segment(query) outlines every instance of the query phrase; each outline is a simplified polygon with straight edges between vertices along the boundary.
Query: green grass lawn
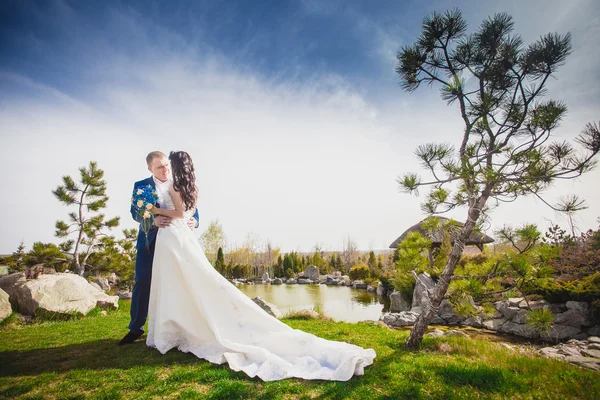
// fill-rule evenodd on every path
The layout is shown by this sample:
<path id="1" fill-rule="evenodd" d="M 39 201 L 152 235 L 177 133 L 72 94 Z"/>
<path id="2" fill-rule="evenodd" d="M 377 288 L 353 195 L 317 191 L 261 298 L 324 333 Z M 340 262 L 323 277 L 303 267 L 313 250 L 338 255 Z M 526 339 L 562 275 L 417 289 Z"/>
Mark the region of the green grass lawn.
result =
<path id="1" fill-rule="evenodd" d="M 374 364 L 366 368 L 364 376 L 354 377 L 347 382 L 309 381 L 294 379 L 272 382 L 261 382 L 258 378 L 250 379 L 243 373 L 230 371 L 226 365 L 215 365 L 174 349 L 165 355 L 147 347 L 143 340 L 121 348 L 116 344 L 126 332 L 129 319 L 129 302 L 121 302 L 121 308 L 104 316 L 96 312 L 79 320 L 36 322 L 32 324 L 6 323 L 0 330 L 0 399 L 88 399 L 148 399 L 152 398 L 199 399 L 413 399 L 421 398 L 454 399 L 600 399 L 600 373 L 587 370 L 562 362 L 538 357 L 532 353 L 510 350 L 490 341 L 456 337 L 424 340 L 421 351 L 408 351 L 402 347 L 409 332 L 389 329 L 369 323 L 352 324 L 322 320 L 283 319 L 287 324 L 327 339 L 347 341 L 363 347 L 373 347 L 377 354 Z"/>

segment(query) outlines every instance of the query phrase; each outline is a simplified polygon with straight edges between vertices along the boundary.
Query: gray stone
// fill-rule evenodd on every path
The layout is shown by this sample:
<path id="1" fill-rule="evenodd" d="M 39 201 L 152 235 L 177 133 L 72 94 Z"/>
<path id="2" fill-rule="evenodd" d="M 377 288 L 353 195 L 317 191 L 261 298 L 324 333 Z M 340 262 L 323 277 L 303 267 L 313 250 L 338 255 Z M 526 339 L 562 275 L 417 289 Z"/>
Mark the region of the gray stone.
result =
<path id="1" fill-rule="evenodd" d="M 298 283 L 296 279 L 288 279 L 286 282 L 286 284 L 296 284 Z"/>
<path id="2" fill-rule="evenodd" d="M 427 336 L 435 338 L 444 336 L 444 332 L 438 329 L 435 329 L 435 330 L 427 334 Z"/>
<path id="3" fill-rule="evenodd" d="M 367 289 L 368 292 L 375 292 L 376 290 L 377 289 L 371 286 L 368 286 Z"/>
<path id="4" fill-rule="evenodd" d="M 484 321 L 482 324 L 484 328 L 495 331 L 498 331 L 506 321 L 506 319 L 502 318 L 498 318 L 500 319 L 493 319 Z"/>
<path id="5" fill-rule="evenodd" d="M 478 328 L 482 328 L 483 326 L 483 321 L 481 317 L 477 316 L 471 316 L 462 321 L 461 324 Z"/>
<path id="6" fill-rule="evenodd" d="M 589 304 L 585 302 L 567 301 L 565 305 L 569 309 L 579 311 L 584 314 L 587 314 L 589 311 Z"/>
<path id="7" fill-rule="evenodd" d="M 560 359 L 564 359 L 566 355 L 559 354 L 558 350 L 552 347 L 547 347 L 539 350 L 540 354 L 550 358 Z"/>
<path id="8" fill-rule="evenodd" d="M 386 296 L 387 292 L 387 290 L 385 286 L 382 282 L 379 282 L 377 288 L 377 295 L 380 296 Z"/>
<path id="9" fill-rule="evenodd" d="M 519 297 L 517 298 L 509 298 L 507 301 L 508 305 L 511 307 L 519 307 L 519 305 L 524 299 L 523 297 Z"/>
<path id="10" fill-rule="evenodd" d="M 282 284 L 283 283 L 281 279 L 280 278 L 276 278 L 271 281 L 271 284 L 278 285 Z"/>
<path id="11" fill-rule="evenodd" d="M 600 344 L 598 343 L 592 343 L 588 345 L 588 348 L 594 350 L 600 350 Z"/>
<path id="12" fill-rule="evenodd" d="M 557 347 L 555 347 L 558 353 L 564 356 L 581 356 L 581 352 L 580 351 L 576 346 L 560 345 Z"/>
<path id="13" fill-rule="evenodd" d="M 412 326 L 416 321 L 419 315 L 410 311 L 404 311 L 406 312 L 394 313 L 384 313 L 380 319 L 385 323 L 390 326 Z"/>
<path id="14" fill-rule="evenodd" d="M 572 338 L 580 332 L 580 329 L 569 326 L 554 324 L 548 332 L 541 333 L 540 336 L 543 340 L 548 340 L 557 341 L 564 340 L 568 338 Z"/>
<path id="15" fill-rule="evenodd" d="M 337 282 L 337 285 L 340 286 L 345 286 L 345 282 L 340 280 L 340 281 Z"/>
<path id="16" fill-rule="evenodd" d="M 461 320 L 454 312 L 451 303 L 447 299 L 443 299 L 438 310 L 438 315 L 449 325 L 456 325 Z"/>
<path id="17" fill-rule="evenodd" d="M 525 324 L 526 322 L 526 318 L 528 311 L 528 310 L 523 309 L 518 312 L 518 313 L 514 315 L 511 321 L 515 323 L 521 324 Z"/>
<path id="18" fill-rule="evenodd" d="M 395 313 L 405 311 L 409 311 L 411 307 L 410 303 L 400 291 L 394 291 L 390 296 L 390 312 Z"/>
<path id="19" fill-rule="evenodd" d="M 9 299 L 9 295 L 4 290 L 0 289 L 0 321 L 2 321 L 12 314 L 12 308 Z"/>
<path id="20" fill-rule="evenodd" d="M 94 282 L 89 282 L 91 286 L 95 288 L 96 290 L 101 291 L 103 292 L 102 288 L 96 283 Z"/>
<path id="21" fill-rule="evenodd" d="M 596 336 L 591 336 L 587 338 L 588 342 L 593 343 L 600 343 L 600 338 Z M 589 334 L 589 329 L 588 332 Z"/>
<path id="22" fill-rule="evenodd" d="M 95 278 L 92 282 L 97 284 L 103 291 L 110 290 L 110 286 L 107 278 L 98 278 L 96 280 Z"/>
<path id="23" fill-rule="evenodd" d="M 300 278 L 298 280 L 298 284 L 309 284 L 312 282 L 308 279 Z"/>
<path id="24" fill-rule="evenodd" d="M 445 336 L 452 337 L 457 336 L 461 337 L 465 337 L 469 338 L 469 336 L 464 332 L 457 330 L 449 330 L 445 335 Z"/>
<path id="25" fill-rule="evenodd" d="M 345 286 L 350 287 L 354 286 L 353 285 L 353 282 L 349 280 L 345 281 Z"/>
<path id="26" fill-rule="evenodd" d="M 114 272 L 110 274 L 107 279 L 110 285 L 111 284 L 115 284 L 119 282 L 120 280 L 120 279 Z"/>
<path id="27" fill-rule="evenodd" d="M 26 278 L 25 273 L 19 272 L 20 273 L 15 273 L 4 276 L 0 278 L 0 289 L 4 290 L 8 295 L 13 307 L 16 307 L 15 299 L 13 298 L 15 293 L 20 286 L 26 282 Z"/>
<path id="28" fill-rule="evenodd" d="M 543 300 L 538 300 L 540 301 L 530 301 L 529 304 L 529 308 L 533 310 L 534 309 L 541 309 L 547 307 L 549 307 L 549 303 L 547 301 Z"/>
<path id="29" fill-rule="evenodd" d="M 43 274 L 36 279 L 30 280 L 20 285 L 15 292 L 15 296 L 19 311 L 23 314 L 33 315 L 37 309 L 44 311 L 56 313 L 68 313 L 75 312 L 86 314 L 95 307 L 106 307 L 114 309 L 118 309 L 118 297 L 108 295 L 91 286 L 85 278 L 75 274 L 58 273 L 53 275 Z"/>
<path id="30" fill-rule="evenodd" d="M 599 360 L 595 359 L 595 358 L 579 356 L 569 356 L 565 358 L 565 361 L 588 368 L 596 370 L 600 369 L 600 367 L 598 364 Z"/>
<path id="31" fill-rule="evenodd" d="M 571 308 L 565 312 L 560 314 L 556 314 L 554 320 L 556 324 L 571 326 L 576 328 L 580 328 L 584 324 L 587 322 L 585 317 L 582 312 L 576 309 Z"/>
<path id="32" fill-rule="evenodd" d="M 554 314 L 557 314 L 565 312 L 567 309 L 565 305 L 563 304 L 550 304 L 549 307 L 550 311 Z"/>
<path id="33" fill-rule="evenodd" d="M 514 323 L 514 322 L 509 321 L 504 323 L 500 329 L 501 332 L 507 333 L 522 337 L 534 339 L 539 337 L 539 333 L 536 328 L 521 324 Z"/>
<path id="34" fill-rule="evenodd" d="M 580 352 L 585 356 L 587 356 L 600 359 L 600 350 L 590 349 L 584 349 Z"/>
<path id="35" fill-rule="evenodd" d="M 119 299 L 131 299 L 132 297 L 132 292 L 128 290 L 123 290 L 125 291 L 119 291 L 115 294 L 117 295 Z"/>
<path id="36" fill-rule="evenodd" d="M 314 266 L 308 266 L 302 275 L 306 278 L 312 280 L 319 280 L 319 275 L 320 275 L 318 267 Z"/>
<path id="37" fill-rule="evenodd" d="M 268 272 L 266 270 L 262 275 L 261 279 L 263 283 L 264 282 L 270 282 L 271 280 L 271 279 Z"/>
<path id="38" fill-rule="evenodd" d="M 413 292 L 412 307 L 423 307 L 426 303 L 430 303 L 430 295 L 431 291 L 435 288 L 435 283 L 428 273 L 423 273 L 416 276 L 415 279 L 416 280 L 415 287 Z"/>
<path id="39" fill-rule="evenodd" d="M 509 301 L 499 301 L 495 303 L 494 304 L 495 307 L 506 319 L 510 319 L 520 311 L 520 308 L 517 306 L 511 306 Z"/>
<path id="40" fill-rule="evenodd" d="M 446 323 L 446 321 L 442 319 L 439 315 L 436 314 L 430 323 L 430 324 L 435 325 L 445 325 Z M 420 315 L 420 312 L 419 313 Z"/>
<path id="41" fill-rule="evenodd" d="M 268 303 L 262 299 L 263 298 L 257 296 L 257 297 L 252 298 L 252 302 L 253 301 L 265 311 L 270 315 L 274 317 L 279 319 L 283 317 L 283 316 L 281 312 L 275 305 Z"/>
<path id="42" fill-rule="evenodd" d="M 356 289 L 367 289 L 367 284 L 365 283 L 361 280 L 357 280 L 353 282 L 352 287 Z"/>

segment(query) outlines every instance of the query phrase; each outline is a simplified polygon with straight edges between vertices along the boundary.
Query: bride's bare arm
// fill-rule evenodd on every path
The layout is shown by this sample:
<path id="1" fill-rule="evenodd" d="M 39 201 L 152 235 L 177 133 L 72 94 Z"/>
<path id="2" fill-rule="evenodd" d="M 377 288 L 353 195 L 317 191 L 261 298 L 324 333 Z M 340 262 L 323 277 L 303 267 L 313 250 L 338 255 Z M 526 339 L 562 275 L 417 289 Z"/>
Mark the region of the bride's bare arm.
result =
<path id="1" fill-rule="evenodd" d="M 182 198 L 179 192 L 175 191 L 172 185 L 169 190 L 169 193 L 174 204 L 175 210 L 168 210 L 154 207 L 152 212 L 158 215 L 166 216 L 172 218 L 184 218 L 185 210 Z"/>

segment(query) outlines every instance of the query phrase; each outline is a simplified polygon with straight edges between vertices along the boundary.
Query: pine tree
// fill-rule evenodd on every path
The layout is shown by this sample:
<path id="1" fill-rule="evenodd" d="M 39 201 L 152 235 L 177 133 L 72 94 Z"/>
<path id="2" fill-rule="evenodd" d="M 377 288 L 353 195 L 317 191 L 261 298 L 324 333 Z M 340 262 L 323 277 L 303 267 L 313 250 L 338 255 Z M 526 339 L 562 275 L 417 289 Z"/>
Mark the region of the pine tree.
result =
<path id="1" fill-rule="evenodd" d="M 224 272 L 225 266 L 225 262 L 222 247 L 219 247 L 217 253 L 217 257 L 215 265 L 215 269 L 224 276 L 225 270 Z"/>

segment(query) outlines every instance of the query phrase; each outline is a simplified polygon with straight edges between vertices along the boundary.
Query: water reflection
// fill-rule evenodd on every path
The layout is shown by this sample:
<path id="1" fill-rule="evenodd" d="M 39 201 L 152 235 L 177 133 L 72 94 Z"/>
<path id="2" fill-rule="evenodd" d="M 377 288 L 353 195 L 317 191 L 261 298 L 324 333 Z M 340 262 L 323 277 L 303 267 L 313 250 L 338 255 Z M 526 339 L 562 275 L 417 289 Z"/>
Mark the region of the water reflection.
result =
<path id="1" fill-rule="evenodd" d="M 269 285 L 257 284 L 255 285 L 242 285 L 237 287 L 249 297 L 259 296 L 268 302 L 276 305 L 283 314 L 291 310 L 307 309 L 316 306 L 320 307 L 326 314 L 335 320 L 353 322 L 365 320 L 377 321 L 381 314 L 389 309 L 389 298 L 380 298 L 374 293 L 347 287 L 320 285 Z"/>

